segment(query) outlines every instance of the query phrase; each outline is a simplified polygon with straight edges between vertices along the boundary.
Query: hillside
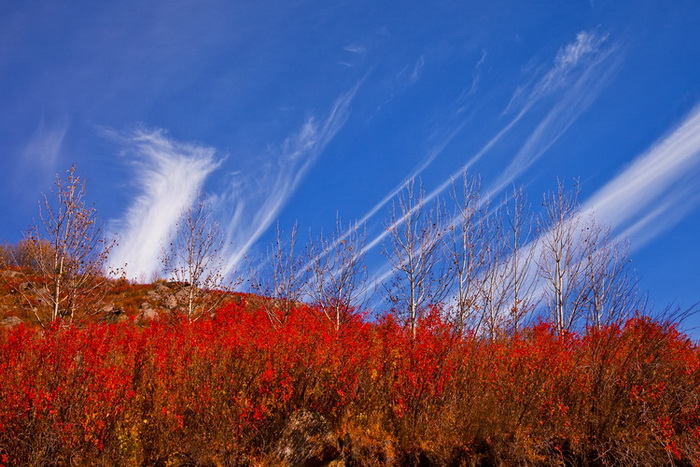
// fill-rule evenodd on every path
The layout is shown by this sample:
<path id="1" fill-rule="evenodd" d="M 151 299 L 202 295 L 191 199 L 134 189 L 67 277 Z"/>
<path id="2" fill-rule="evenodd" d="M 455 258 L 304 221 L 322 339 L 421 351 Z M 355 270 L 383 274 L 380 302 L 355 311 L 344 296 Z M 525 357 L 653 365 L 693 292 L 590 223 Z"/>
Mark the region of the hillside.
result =
<path id="1" fill-rule="evenodd" d="M 160 280 L 150 283 L 142 284 L 120 279 L 100 278 L 100 291 L 93 296 L 97 298 L 88 304 L 79 324 L 107 322 L 112 323 L 131 321 L 141 324 L 165 316 L 177 315 L 179 310 L 186 304 L 188 285 L 183 283 Z M 23 323 L 38 324 L 31 308 L 46 306 L 45 296 L 49 293 L 49 280 L 26 269 L 9 268 L 0 271 L 0 322 L 4 322 L 8 325 Z M 240 293 L 211 291 L 205 292 L 210 302 L 221 305 L 231 300 L 240 301 L 245 294 Z"/>
<path id="2" fill-rule="evenodd" d="M 116 464 L 129 465 L 558 465 L 692 465 L 700 462 L 700 348 L 671 325 L 638 316 L 623 323 L 589 329 L 581 333 L 557 333 L 549 323 L 536 323 L 517 332 L 488 337 L 460 330 L 440 319 L 437 308 L 422 317 L 415 334 L 388 315 L 372 321 L 353 314 L 338 330 L 320 309 L 298 304 L 289 307 L 279 325 L 268 312 L 283 308 L 267 299 L 245 294 L 230 294 L 212 316 L 190 322 L 167 303 L 177 299 L 176 284 L 164 282 L 140 285 L 117 280 L 100 306 L 103 311 L 78 326 L 53 324 L 44 329 L 35 324 L 6 287 L 1 294 L 3 317 L 17 316 L 27 323 L 0 329 L 0 465 Z M 157 319 L 143 319 L 153 309 Z"/>

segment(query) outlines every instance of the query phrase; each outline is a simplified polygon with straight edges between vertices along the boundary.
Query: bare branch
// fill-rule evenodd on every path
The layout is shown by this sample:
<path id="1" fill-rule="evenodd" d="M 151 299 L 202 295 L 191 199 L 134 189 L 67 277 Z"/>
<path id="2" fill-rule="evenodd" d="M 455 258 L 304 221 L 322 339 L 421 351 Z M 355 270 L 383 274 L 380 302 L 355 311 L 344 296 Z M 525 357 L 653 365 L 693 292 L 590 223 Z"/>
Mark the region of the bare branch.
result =
<path id="1" fill-rule="evenodd" d="M 21 261 L 48 282 L 36 295 L 28 298 L 36 319 L 42 325 L 57 320 L 65 320 L 72 323 L 77 322 L 96 312 L 108 281 L 104 274 L 105 263 L 110 250 L 114 245 L 114 241 L 106 241 L 97 223 L 96 209 L 85 204 L 85 184 L 76 173 L 76 169 L 74 165 L 68 170 L 65 180 L 56 175 L 55 187 L 50 196 L 44 195 L 40 207 L 40 224 L 30 227 L 17 250 L 18 256 L 15 262 Z"/>
<path id="2" fill-rule="evenodd" d="M 278 223 L 274 242 L 267 250 L 267 260 L 262 267 L 252 271 L 250 282 L 251 289 L 262 297 L 261 305 L 268 316 L 273 326 L 280 327 L 286 321 L 294 306 L 301 301 L 309 270 L 304 268 L 303 257 L 297 253 L 297 244 L 298 224 L 294 225 L 291 230 L 288 239 Z"/>
<path id="3" fill-rule="evenodd" d="M 177 224 L 176 234 L 162 255 L 163 274 L 174 280 L 180 289 L 185 301 L 183 311 L 189 320 L 194 321 L 205 315 L 211 315 L 220 304 L 224 297 L 223 292 L 233 288 L 235 284 L 224 275 L 224 238 L 219 224 L 214 220 L 208 207 L 201 199 L 186 211 Z"/>
<path id="4" fill-rule="evenodd" d="M 306 288 L 307 294 L 333 324 L 336 330 L 351 317 L 353 313 L 363 305 L 366 299 L 367 270 L 364 263 L 363 250 L 366 236 L 364 231 L 354 224 L 345 228 L 337 218 L 334 232 L 329 236 L 320 235 L 316 241 L 311 241 L 307 248 L 307 253 L 311 261 L 310 277 Z"/>
<path id="5" fill-rule="evenodd" d="M 440 249 L 444 246 L 443 238 L 445 234 L 445 211 L 439 199 L 431 209 L 426 208 L 422 187 L 415 188 L 415 184 L 413 180 L 407 183 L 397 203 L 392 204 L 388 229 L 390 233 L 389 238 L 382 248 L 393 269 L 393 277 L 386 289 L 387 297 L 394 306 L 394 311 L 402 317 L 415 337 L 419 319 L 431 305 L 437 305 L 441 303 L 449 289 L 451 277 L 448 273 L 445 263 L 441 261 Z"/>

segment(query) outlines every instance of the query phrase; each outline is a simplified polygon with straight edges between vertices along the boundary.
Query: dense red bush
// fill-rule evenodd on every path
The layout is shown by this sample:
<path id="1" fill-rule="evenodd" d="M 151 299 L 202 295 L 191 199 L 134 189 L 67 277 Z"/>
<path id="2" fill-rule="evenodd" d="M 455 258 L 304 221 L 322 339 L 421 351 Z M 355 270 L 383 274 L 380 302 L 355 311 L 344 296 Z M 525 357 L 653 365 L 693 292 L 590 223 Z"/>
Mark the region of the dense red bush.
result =
<path id="1" fill-rule="evenodd" d="M 91 325 L 82 328 L 54 326 L 44 330 L 26 325 L 0 331 L 0 464 L 176 464 L 218 465 L 292 462 L 282 448 L 296 413 L 312 413 L 330 431 L 314 441 L 332 445 L 331 456 L 343 458 L 347 465 L 432 463 L 437 464 L 559 463 L 576 464 L 700 464 L 700 353 L 696 345 L 674 328 L 639 316 L 620 326 L 592 329 L 583 334 L 559 335 L 545 322 L 516 333 L 489 339 L 457 333 L 434 312 L 421 321 L 415 339 L 390 316 L 373 323 L 357 317 L 336 331 L 317 309 L 299 305 L 280 330 L 272 327 L 265 312 L 249 305 L 244 298 L 219 310 L 214 318 L 195 322 L 160 321 L 141 328 L 131 323 Z"/>

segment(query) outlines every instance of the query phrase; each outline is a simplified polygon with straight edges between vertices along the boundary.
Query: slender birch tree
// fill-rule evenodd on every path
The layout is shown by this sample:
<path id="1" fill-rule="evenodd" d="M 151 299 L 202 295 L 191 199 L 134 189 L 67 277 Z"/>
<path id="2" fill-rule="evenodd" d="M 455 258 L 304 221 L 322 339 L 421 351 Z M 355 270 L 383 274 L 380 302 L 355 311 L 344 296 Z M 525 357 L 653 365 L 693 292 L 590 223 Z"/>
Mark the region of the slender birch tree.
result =
<path id="1" fill-rule="evenodd" d="M 199 199 L 195 205 L 186 210 L 178 222 L 175 235 L 162 255 L 163 274 L 175 282 L 180 290 L 176 296 L 184 297 L 184 303 L 180 309 L 191 322 L 205 315 L 212 314 L 223 299 L 223 292 L 232 289 L 233 283 L 223 274 L 225 257 L 224 259 L 225 240 L 219 224 L 213 219 L 211 211 L 205 202 Z"/>
<path id="2" fill-rule="evenodd" d="M 446 264 L 442 261 L 440 249 L 444 246 L 443 238 L 445 234 L 445 211 L 439 200 L 431 207 L 427 208 L 422 187 L 415 187 L 415 182 L 410 180 L 399 197 L 398 203 L 394 203 L 390 209 L 390 218 L 387 228 L 389 232 L 388 241 L 384 243 L 382 250 L 392 267 L 393 276 L 386 289 L 387 297 L 392 304 L 395 312 L 407 325 L 411 333 L 415 338 L 418 322 L 430 305 L 441 304 L 449 289 L 450 283 Z"/>
<path id="3" fill-rule="evenodd" d="M 631 262 L 627 253 L 629 245 L 625 242 L 616 242 L 610 239 L 610 229 L 596 224 L 590 235 L 590 242 L 595 246 L 587 250 L 587 255 L 585 259 L 586 283 L 585 297 L 586 323 L 587 327 L 597 327 L 626 319 L 634 313 L 644 307 L 643 300 L 638 290 L 636 275 L 630 266 Z"/>
<path id="4" fill-rule="evenodd" d="M 481 196 L 480 184 L 478 180 L 469 178 L 464 173 L 460 187 L 454 182 L 450 195 L 456 207 L 456 212 L 452 223 L 447 230 L 446 241 L 446 257 L 450 272 L 454 279 L 454 295 L 451 303 L 450 318 L 459 332 L 463 331 L 468 324 L 474 324 L 474 320 L 479 318 L 478 299 L 482 282 L 482 277 L 486 263 L 486 247 L 488 204 Z"/>
<path id="5" fill-rule="evenodd" d="M 326 236 L 322 234 L 315 240 L 310 242 L 307 249 L 310 263 L 310 276 L 306 286 L 307 294 L 333 324 L 337 331 L 351 317 L 352 313 L 364 304 L 366 297 L 367 270 L 364 261 L 363 250 L 366 238 L 364 229 L 352 224 L 346 228 L 338 218 L 332 235 Z"/>
<path id="6" fill-rule="evenodd" d="M 84 181 L 76 174 L 76 167 L 72 166 L 68 170 L 64 179 L 57 175 L 50 195 L 44 195 L 40 207 L 40 222 L 27 230 L 22 244 L 25 260 L 47 284 L 38 291 L 37 297 L 32 298 L 25 294 L 31 303 L 34 317 L 42 326 L 57 320 L 73 323 L 97 312 L 107 281 L 104 271 L 108 254 L 114 242 L 106 240 L 97 221 L 96 208 L 85 204 L 86 189 Z"/>
<path id="7" fill-rule="evenodd" d="M 258 268 L 251 267 L 250 288 L 261 297 L 261 305 L 274 327 L 280 327 L 286 322 L 292 310 L 301 300 L 304 294 L 305 285 L 308 279 L 308 270 L 304 269 L 304 257 L 299 253 L 297 244 L 298 230 L 298 224 L 294 225 L 287 236 L 277 223 L 275 239 L 268 248 L 265 262 Z"/>
<path id="8" fill-rule="evenodd" d="M 544 214 L 539 221 L 539 255 L 537 259 L 538 271 L 544 282 L 544 293 L 552 320 L 558 332 L 571 330 L 574 324 L 582 315 L 585 302 L 584 296 L 586 276 L 586 258 L 590 253 L 593 246 L 590 239 L 592 224 L 581 216 L 578 200 L 578 185 L 573 192 L 567 192 L 563 182 L 559 181 L 556 190 L 545 195 L 543 200 Z"/>

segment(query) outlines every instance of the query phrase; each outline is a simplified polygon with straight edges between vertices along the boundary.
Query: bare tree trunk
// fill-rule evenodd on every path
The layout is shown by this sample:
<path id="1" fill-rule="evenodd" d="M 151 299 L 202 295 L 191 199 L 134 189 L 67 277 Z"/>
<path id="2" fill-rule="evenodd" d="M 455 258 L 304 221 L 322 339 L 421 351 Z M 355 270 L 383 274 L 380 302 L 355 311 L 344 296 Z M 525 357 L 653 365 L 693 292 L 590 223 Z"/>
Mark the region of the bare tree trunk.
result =
<path id="1" fill-rule="evenodd" d="M 451 303 L 452 307 L 451 319 L 458 333 L 463 332 L 469 321 L 473 320 L 477 313 L 477 304 L 479 292 L 479 276 L 484 274 L 487 229 L 488 201 L 481 198 L 479 181 L 468 179 L 465 172 L 460 189 L 453 183 L 451 197 L 457 208 L 456 214 L 446 236 L 447 249 L 446 253 L 451 275 L 454 277 L 455 285 L 454 296 Z"/>
<path id="2" fill-rule="evenodd" d="M 85 184 L 76 173 L 74 165 L 68 171 L 65 179 L 56 177 L 54 190 L 51 197 L 44 196 L 40 208 L 41 224 L 31 227 L 25 235 L 23 242 L 29 264 L 40 276 L 48 279 L 48 285 L 41 292 L 41 300 L 48 302 L 48 307 L 42 305 L 39 310 L 33 303 L 34 299 L 24 294 L 34 310 L 35 317 L 42 326 L 51 321 L 66 319 L 72 323 L 97 311 L 100 296 L 104 296 L 105 286 L 108 282 L 103 271 L 107 256 L 114 243 L 105 241 L 96 222 L 96 209 L 85 205 Z"/>
<path id="3" fill-rule="evenodd" d="M 298 225 L 294 224 L 287 239 L 284 232 L 277 226 L 274 244 L 267 250 L 267 260 L 262 268 L 252 271 L 252 276 L 250 280 L 251 289 L 262 297 L 261 305 L 274 327 L 281 327 L 287 319 L 292 310 L 301 300 L 304 289 L 304 285 L 308 279 L 308 270 L 304 268 L 303 258 L 296 252 Z"/>
<path id="4" fill-rule="evenodd" d="M 442 302 L 450 286 L 450 279 L 445 265 L 441 260 L 440 250 L 443 246 L 446 226 L 444 209 L 439 199 L 431 209 L 426 208 L 422 188 L 415 189 L 414 181 L 410 180 L 399 199 L 398 206 L 393 204 L 390 213 L 390 219 L 387 228 L 390 232 L 389 239 L 383 246 L 383 252 L 392 266 L 394 276 L 386 290 L 389 301 L 393 304 L 395 313 L 404 318 L 404 322 L 408 325 L 411 335 L 415 337 L 419 320 L 429 305 L 436 305 Z"/>
<path id="5" fill-rule="evenodd" d="M 306 288 L 307 294 L 319 307 L 326 317 L 333 322 L 335 329 L 339 330 L 344 321 L 350 318 L 351 314 L 363 304 L 366 298 L 366 290 L 367 272 L 364 264 L 363 251 L 365 239 L 365 232 L 355 225 L 350 225 L 345 229 L 338 218 L 333 234 L 328 237 L 321 234 L 316 241 L 311 241 L 307 248 L 309 259 L 310 276 Z"/>
<path id="6" fill-rule="evenodd" d="M 161 256 L 164 275 L 174 280 L 181 290 L 186 290 L 185 313 L 189 321 L 194 321 L 205 315 L 213 313 L 223 299 L 221 292 L 232 289 L 235 282 L 224 276 L 225 246 L 222 232 L 218 223 L 213 220 L 211 211 L 203 201 L 199 200 L 195 205 L 186 210 L 178 222 L 175 236 Z"/>

